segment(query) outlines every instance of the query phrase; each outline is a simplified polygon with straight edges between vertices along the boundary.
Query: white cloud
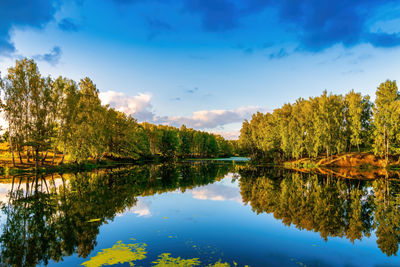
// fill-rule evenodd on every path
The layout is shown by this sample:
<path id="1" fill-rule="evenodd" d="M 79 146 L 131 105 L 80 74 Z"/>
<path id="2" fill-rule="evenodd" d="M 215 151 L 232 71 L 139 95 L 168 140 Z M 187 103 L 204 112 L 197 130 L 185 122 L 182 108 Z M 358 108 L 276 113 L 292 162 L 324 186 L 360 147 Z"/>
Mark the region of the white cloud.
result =
<path id="1" fill-rule="evenodd" d="M 214 134 L 220 135 L 226 139 L 229 140 L 237 140 L 239 137 L 240 133 L 239 129 L 238 131 L 209 131 Z"/>
<path id="2" fill-rule="evenodd" d="M 267 112 L 268 110 L 264 108 L 254 106 L 240 107 L 236 109 L 228 110 L 221 109 L 217 110 L 204 110 L 196 111 L 190 116 L 159 116 L 154 113 L 151 102 L 152 94 L 139 93 L 137 96 L 128 96 L 123 93 L 112 91 L 106 91 L 99 94 L 101 100 L 104 105 L 108 104 L 112 107 L 121 112 L 131 115 L 139 121 L 145 121 L 160 124 L 166 124 L 172 126 L 179 127 L 183 124 L 190 128 L 199 129 L 207 129 L 212 130 L 211 132 L 221 135 L 227 139 L 237 139 L 239 135 L 239 131 L 234 129 L 229 129 L 229 131 L 223 131 L 224 125 L 242 123 L 244 119 L 250 119 L 252 115 L 258 111 L 263 112 Z"/>
<path id="3" fill-rule="evenodd" d="M 159 118 L 156 120 L 160 123 L 165 123 L 174 126 L 178 127 L 184 123 L 187 127 L 198 129 L 211 129 L 224 126 L 224 125 L 228 124 L 241 122 L 245 119 L 249 119 L 251 115 L 259 111 L 263 112 L 266 110 L 259 107 L 251 106 L 246 107 L 241 107 L 237 109 L 231 110 L 204 110 L 193 112 L 193 116 L 171 116 Z"/>
<path id="4" fill-rule="evenodd" d="M 136 96 L 128 96 L 123 93 L 112 91 L 108 91 L 104 92 L 100 92 L 99 97 L 104 105 L 108 104 L 113 108 L 121 112 L 131 115 L 139 121 L 152 121 L 155 115 L 152 111 L 152 106 L 150 102 L 151 98 L 152 98 L 151 94 L 140 93 Z"/>

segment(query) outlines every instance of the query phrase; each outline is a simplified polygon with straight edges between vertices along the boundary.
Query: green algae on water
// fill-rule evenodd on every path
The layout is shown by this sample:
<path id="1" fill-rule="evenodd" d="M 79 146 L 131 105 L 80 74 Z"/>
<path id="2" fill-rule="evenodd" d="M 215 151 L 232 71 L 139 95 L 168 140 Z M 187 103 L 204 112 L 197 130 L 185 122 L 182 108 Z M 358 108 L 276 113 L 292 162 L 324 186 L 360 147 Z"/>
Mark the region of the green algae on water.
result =
<path id="1" fill-rule="evenodd" d="M 138 260 L 142 260 L 146 258 L 146 244 L 144 243 L 125 244 L 120 241 L 118 241 L 114 246 L 110 248 L 104 249 L 95 256 L 88 261 L 81 263 L 87 267 L 98 267 L 106 265 L 112 265 L 116 264 L 129 263 L 131 267 L 135 265 L 131 262 Z"/>
<path id="2" fill-rule="evenodd" d="M 153 266 L 156 267 L 172 266 L 181 267 L 189 267 L 196 266 L 200 265 L 200 262 L 198 258 L 187 259 L 183 259 L 179 257 L 175 258 L 174 257 L 170 257 L 171 253 L 164 253 L 158 256 L 160 258 L 153 262 Z"/>

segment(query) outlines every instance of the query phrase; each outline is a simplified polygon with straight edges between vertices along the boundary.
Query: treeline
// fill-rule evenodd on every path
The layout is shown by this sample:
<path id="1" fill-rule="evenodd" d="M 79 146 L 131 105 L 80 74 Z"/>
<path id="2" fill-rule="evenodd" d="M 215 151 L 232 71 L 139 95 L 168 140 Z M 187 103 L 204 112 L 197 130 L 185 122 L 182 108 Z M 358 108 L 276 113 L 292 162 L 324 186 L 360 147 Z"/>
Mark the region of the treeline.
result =
<path id="1" fill-rule="evenodd" d="M 171 157 L 190 158 L 197 157 L 195 158 L 214 157 L 226 157 L 231 156 L 234 152 L 235 142 L 226 140 L 221 136 L 202 131 L 194 130 L 183 125 L 179 128 L 163 125 L 157 125 L 145 122 L 141 124 L 145 130 L 149 144 L 150 154 L 153 155 L 160 155 L 166 158 Z"/>
<path id="2" fill-rule="evenodd" d="M 301 98 L 292 104 L 286 104 L 270 113 L 261 113 L 253 114 L 251 121 L 244 120 L 240 133 L 239 144 L 243 153 L 249 155 L 254 159 L 287 160 L 305 157 L 331 156 L 337 154 L 353 151 L 372 151 L 379 156 L 385 156 L 387 160 L 390 155 L 400 153 L 400 95 L 395 81 L 388 80 L 377 87 L 375 103 L 371 102 L 369 96 L 351 91 L 344 96 L 335 94 L 328 94 L 325 90 L 321 96 L 308 98 L 308 100 Z"/>
<path id="3" fill-rule="evenodd" d="M 34 60 L 24 59 L 16 62 L 15 67 L 9 68 L 8 73 L 0 82 L 2 97 L 1 107 L 8 125 L 6 137 L 9 142 L 13 161 L 15 166 L 14 152 L 16 152 L 21 164 L 25 154 L 28 162 L 45 163 L 48 151 L 53 151 L 54 155 L 50 160 L 54 165 L 54 160 L 57 153 L 63 153 L 62 160 L 58 163 L 63 163 L 66 153 L 73 162 L 81 162 L 90 159 L 100 159 L 106 156 L 117 158 L 144 159 L 159 157 L 166 159 L 181 157 L 212 157 L 227 156 L 232 153 L 232 143 L 217 135 L 186 128 L 185 125 L 179 128 L 146 123 L 140 124 L 135 119 L 108 106 L 102 105 L 99 96 L 99 92 L 92 80 L 86 77 L 78 83 L 70 79 L 61 76 L 56 79 L 42 76 Z"/>

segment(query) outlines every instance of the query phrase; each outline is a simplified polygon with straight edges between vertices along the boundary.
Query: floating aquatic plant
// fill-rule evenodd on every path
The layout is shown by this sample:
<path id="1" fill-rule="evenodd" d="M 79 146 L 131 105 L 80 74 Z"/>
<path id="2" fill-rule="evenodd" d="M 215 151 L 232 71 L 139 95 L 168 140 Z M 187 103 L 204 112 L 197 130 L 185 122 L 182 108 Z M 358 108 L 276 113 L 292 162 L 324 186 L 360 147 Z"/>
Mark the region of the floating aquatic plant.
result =
<path id="1" fill-rule="evenodd" d="M 219 261 L 213 264 L 208 265 L 208 267 L 228 267 L 232 266 L 230 264 L 225 262 L 223 264 L 219 259 Z"/>
<path id="2" fill-rule="evenodd" d="M 170 253 L 164 253 L 158 256 L 160 258 L 153 262 L 153 266 L 156 267 L 162 267 L 166 266 L 170 267 L 174 266 L 179 267 L 189 267 L 196 266 L 200 265 L 200 262 L 198 258 L 187 259 L 183 259 L 179 257 L 175 258 L 170 256 Z"/>
<path id="3" fill-rule="evenodd" d="M 98 267 L 108 265 L 120 264 L 129 262 L 130 266 L 134 266 L 133 261 L 141 260 L 146 258 L 146 249 L 145 251 L 146 244 L 142 243 L 126 244 L 122 243 L 122 241 L 118 241 L 114 246 L 110 248 L 104 249 L 95 256 L 88 261 L 81 263 L 87 267 Z"/>
<path id="4" fill-rule="evenodd" d="M 98 267 L 102 266 L 120 264 L 129 263 L 130 266 L 134 266 L 134 261 L 142 260 L 146 258 L 146 243 L 141 243 L 125 244 L 119 241 L 112 247 L 107 249 L 104 249 L 95 256 L 88 261 L 81 263 L 87 267 Z M 200 260 L 197 258 L 184 259 L 180 257 L 172 257 L 170 253 L 163 253 L 157 257 L 159 258 L 151 263 L 153 267 L 190 267 L 197 266 L 201 264 Z M 219 261 L 212 264 L 207 265 L 207 267 L 228 267 L 232 266 L 227 262 L 223 262 Z M 237 266 L 236 262 L 233 262 L 233 266 Z M 135 240 L 133 237 L 131 240 Z M 195 245 L 192 247 L 196 247 Z"/>

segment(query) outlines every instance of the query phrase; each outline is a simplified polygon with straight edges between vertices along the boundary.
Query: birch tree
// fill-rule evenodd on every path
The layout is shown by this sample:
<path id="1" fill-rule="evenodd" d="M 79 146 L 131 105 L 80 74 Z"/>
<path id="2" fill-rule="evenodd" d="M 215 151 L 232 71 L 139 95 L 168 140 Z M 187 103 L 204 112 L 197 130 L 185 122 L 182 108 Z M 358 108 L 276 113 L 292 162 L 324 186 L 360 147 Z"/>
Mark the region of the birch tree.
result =
<path id="1" fill-rule="evenodd" d="M 388 160 L 389 153 L 391 152 L 395 142 L 396 133 L 399 129 L 399 118 L 398 114 L 399 109 L 398 105 L 399 99 L 399 94 L 396 82 L 388 80 L 385 82 L 380 84 L 376 92 L 376 97 L 374 109 L 374 123 L 375 127 L 374 138 L 374 148 L 375 154 L 383 156 Z"/>

